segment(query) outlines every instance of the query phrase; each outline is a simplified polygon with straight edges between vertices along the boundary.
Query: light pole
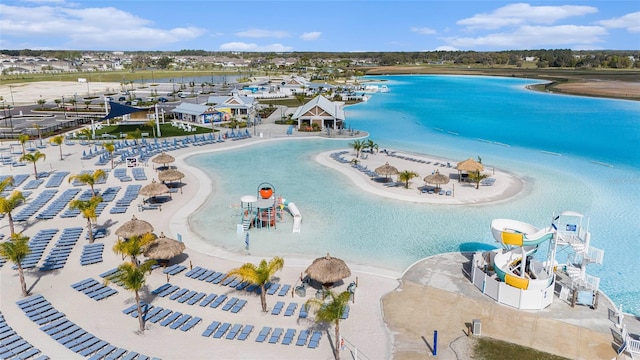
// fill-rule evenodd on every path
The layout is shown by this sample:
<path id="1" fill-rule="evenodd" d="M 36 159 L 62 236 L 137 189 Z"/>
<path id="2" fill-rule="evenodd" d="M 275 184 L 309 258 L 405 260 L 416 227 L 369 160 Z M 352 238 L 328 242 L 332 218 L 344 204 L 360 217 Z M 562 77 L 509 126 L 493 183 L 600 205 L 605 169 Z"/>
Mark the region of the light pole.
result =
<path id="1" fill-rule="evenodd" d="M 62 96 L 62 105 L 63 107 L 64 119 L 68 118 L 67 117 L 66 108 L 64 96 Z"/>
<path id="2" fill-rule="evenodd" d="M 15 106 L 13 94 L 12 90 L 12 86 L 10 85 L 9 85 L 10 95 L 11 93 L 11 98 L 12 106 Z"/>

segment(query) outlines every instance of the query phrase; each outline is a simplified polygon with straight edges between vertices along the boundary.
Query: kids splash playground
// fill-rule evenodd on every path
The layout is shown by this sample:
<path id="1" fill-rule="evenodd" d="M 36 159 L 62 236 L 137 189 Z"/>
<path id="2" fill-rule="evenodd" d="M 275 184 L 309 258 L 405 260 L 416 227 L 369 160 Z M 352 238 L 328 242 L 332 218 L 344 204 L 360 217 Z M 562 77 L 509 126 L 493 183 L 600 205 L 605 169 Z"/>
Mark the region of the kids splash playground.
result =
<path id="1" fill-rule="evenodd" d="M 241 197 L 240 202 L 241 215 L 242 217 L 241 224 L 237 224 L 238 232 L 243 232 L 253 228 L 261 230 L 264 229 L 269 230 L 276 229 L 276 223 L 282 220 L 283 212 L 290 214 L 293 219 L 292 233 L 300 233 L 301 229 L 302 216 L 295 203 L 291 202 L 276 194 L 274 186 L 268 182 L 263 182 L 258 186 L 256 195 L 245 195 Z"/>
<path id="2" fill-rule="evenodd" d="M 515 220 L 505 219 L 494 219 L 491 224 L 492 235 L 502 247 L 496 250 L 474 253 L 471 274 L 472 283 L 485 294 L 500 303 L 524 310 L 541 310 L 553 303 L 554 291 L 558 291 L 560 299 L 570 302 L 572 306 L 579 304 L 597 308 L 599 279 L 586 273 L 587 266 L 591 264 L 602 264 L 604 251 L 590 246 L 589 219 L 583 215 L 575 212 L 567 211 L 554 216 L 550 227 L 538 228 L 530 224 Z M 547 246 L 546 258 L 538 251 Z M 559 258 L 564 259 L 563 263 L 557 262 Z"/>

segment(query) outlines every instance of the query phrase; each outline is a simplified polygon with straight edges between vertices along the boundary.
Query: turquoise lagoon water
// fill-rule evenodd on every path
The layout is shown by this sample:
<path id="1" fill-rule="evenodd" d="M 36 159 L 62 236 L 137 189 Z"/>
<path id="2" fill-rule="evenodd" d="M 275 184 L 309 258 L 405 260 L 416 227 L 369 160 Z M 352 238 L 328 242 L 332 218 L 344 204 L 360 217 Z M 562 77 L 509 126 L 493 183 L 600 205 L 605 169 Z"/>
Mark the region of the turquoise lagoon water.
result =
<path id="1" fill-rule="evenodd" d="M 201 237 L 226 250 L 242 253 L 245 239 L 236 233 L 240 212 L 237 206 L 242 195 L 255 194 L 261 181 L 270 182 L 283 197 L 296 203 L 303 216 L 302 233 L 291 234 L 291 217 L 285 216 L 275 231 L 251 231 L 251 254 L 259 256 L 285 255 L 312 258 L 328 252 L 354 263 L 401 271 L 420 258 L 444 252 L 489 248 L 496 245 L 490 233 L 490 221 L 495 218 L 513 218 L 541 227 L 549 225 L 553 214 L 565 210 L 581 212 L 591 218 L 592 245 L 605 250 L 605 264 L 589 266 L 588 273 L 601 278 L 601 289 L 627 311 L 640 315 L 640 298 L 638 258 L 640 254 L 640 163 L 636 147 L 640 139 L 640 103 L 540 93 L 526 90 L 525 86 L 534 82 L 525 79 L 452 76 L 394 76 L 373 78 L 389 86 L 392 92 L 375 94 L 367 103 L 347 107 L 348 126 L 370 132 L 370 136 L 380 147 L 429 154 L 457 161 L 480 155 L 486 166 L 508 170 L 527 180 L 525 191 L 515 198 L 499 203 L 469 206 L 417 204 L 376 197 L 360 190 L 341 174 L 318 164 L 313 158 L 321 151 L 347 148 L 349 141 L 315 139 L 274 142 L 228 152 L 194 156 L 187 161 L 208 173 L 214 181 L 215 193 L 201 210 L 190 218 L 192 226 Z"/>

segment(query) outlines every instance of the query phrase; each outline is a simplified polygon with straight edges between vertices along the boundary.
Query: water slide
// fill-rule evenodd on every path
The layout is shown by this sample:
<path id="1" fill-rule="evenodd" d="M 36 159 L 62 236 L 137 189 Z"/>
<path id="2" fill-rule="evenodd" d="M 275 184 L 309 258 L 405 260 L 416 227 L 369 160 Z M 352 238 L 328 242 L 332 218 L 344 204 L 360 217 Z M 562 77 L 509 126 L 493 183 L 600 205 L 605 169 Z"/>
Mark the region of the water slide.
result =
<path id="1" fill-rule="evenodd" d="M 280 200 L 283 207 L 283 208 L 287 210 L 293 217 L 293 227 L 292 232 L 295 233 L 300 233 L 301 231 L 301 221 L 302 219 L 301 214 L 295 203 L 287 201 L 287 200 L 283 198 Z"/>
<path id="2" fill-rule="evenodd" d="M 548 274 L 541 263 L 532 259 L 527 263 L 527 257 L 535 253 L 539 244 L 552 239 L 555 233 L 554 229 L 550 227 L 539 229 L 532 225 L 515 220 L 505 219 L 494 219 L 491 224 L 492 233 L 495 239 L 503 245 L 504 249 L 496 253 L 493 260 L 496 276 L 509 285 L 524 290 L 545 289 L 553 282 L 553 276 Z"/>

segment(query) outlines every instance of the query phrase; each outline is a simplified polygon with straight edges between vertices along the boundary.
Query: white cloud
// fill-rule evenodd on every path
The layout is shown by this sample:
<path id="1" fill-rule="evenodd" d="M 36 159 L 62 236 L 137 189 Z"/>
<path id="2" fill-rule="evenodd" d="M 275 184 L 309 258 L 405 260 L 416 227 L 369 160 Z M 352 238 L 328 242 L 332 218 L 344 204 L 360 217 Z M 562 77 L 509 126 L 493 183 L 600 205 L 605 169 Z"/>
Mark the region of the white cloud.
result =
<path id="1" fill-rule="evenodd" d="M 235 35 L 240 37 L 261 38 L 281 38 L 288 37 L 289 33 L 285 31 L 274 30 L 254 29 L 249 29 L 241 32 L 236 32 Z"/>
<path id="2" fill-rule="evenodd" d="M 603 41 L 603 37 L 607 35 L 606 29 L 599 26 L 590 26 L 561 25 L 548 27 L 540 26 L 525 26 L 519 27 L 516 31 L 490 34 L 485 36 L 473 37 L 450 37 L 445 39 L 450 45 L 462 48 L 476 48 L 478 47 L 500 49 L 530 49 L 540 47 L 583 47 L 586 45 L 599 43 Z"/>
<path id="3" fill-rule="evenodd" d="M 199 37 L 205 33 L 204 29 L 193 27 L 181 27 L 166 29 L 155 27 L 151 21 L 112 7 L 76 9 L 54 6 L 21 7 L 0 5 L 0 32 L 4 34 L 24 38 L 63 38 L 68 40 L 58 43 L 58 48 L 85 49 L 90 48 L 95 49 L 112 48 L 115 43 L 120 49 L 157 49 L 170 44 Z"/>
<path id="4" fill-rule="evenodd" d="M 222 51 L 233 51 L 256 52 L 288 52 L 293 50 L 293 47 L 277 44 L 259 45 L 254 43 L 236 42 L 228 42 L 220 45 L 219 49 Z"/>
<path id="5" fill-rule="evenodd" d="M 587 6 L 564 5 L 560 6 L 532 6 L 526 3 L 516 3 L 507 5 L 497 9 L 490 13 L 483 13 L 458 21 L 457 24 L 465 26 L 471 29 L 496 29 L 507 26 L 523 25 L 528 24 L 552 24 L 562 19 L 589 14 L 598 12 L 595 7 Z"/>
<path id="6" fill-rule="evenodd" d="M 603 20 L 598 23 L 608 28 L 624 28 L 628 31 L 632 33 L 636 33 L 640 32 L 640 12 L 633 12 L 625 15 L 621 17 Z"/>
<path id="7" fill-rule="evenodd" d="M 415 32 L 422 35 L 431 35 L 436 34 L 436 31 L 430 28 L 426 27 L 412 27 L 410 30 L 413 32 Z"/>
<path id="8" fill-rule="evenodd" d="M 434 49 L 434 51 L 459 51 L 459 49 L 455 47 L 447 45 L 443 45 L 445 46 L 440 46 Z"/>
<path id="9" fill-rule="evenodd" d="M 316 40 L 320 37 L 322 33 L 317 31 L 315 32 L 306 32 L 301 35 L 300 38 L 303 40 L 311 41 Z"/>

